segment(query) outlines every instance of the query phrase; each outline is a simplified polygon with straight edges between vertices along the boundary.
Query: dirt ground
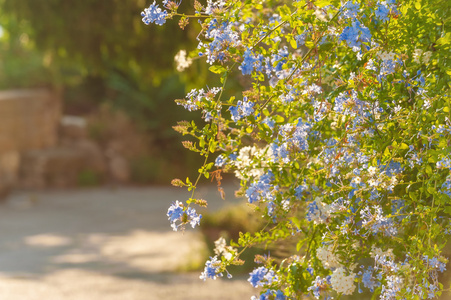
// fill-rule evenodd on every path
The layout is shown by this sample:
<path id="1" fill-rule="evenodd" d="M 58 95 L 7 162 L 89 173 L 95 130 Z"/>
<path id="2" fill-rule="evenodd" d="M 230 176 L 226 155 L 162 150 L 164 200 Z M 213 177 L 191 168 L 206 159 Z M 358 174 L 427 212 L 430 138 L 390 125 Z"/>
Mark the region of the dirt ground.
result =
<path id="1" fill-rule="evenodd" d="M 258 292 L 243 278 L 213 280 L 203 281 L 199 279 L 200 272 L 183 272 L 187 267 L 204 264 L 205 250 L 201 235 L 195 229 L 183 232 L 172 232 L 166 216 L 167 209 L 173 200 L 184 200 L 190 196 L 185 190 L 172 187 L 151 187 L 147 188 L 104 188 L 68 191 L 22 192 L 11 195 L 7 202 L 0 206 L 0 299 L 11 300 L 95 300 L 142 300 L 165 299 L 175 300 L 206 299 L 248 299 Z M 210 200 L 210 209 L 216 209 L 233 201 L 233 185 L 226 189 L 229 201 L 220 200 L 214 189 L 199 188 L 199 196 Z"/>

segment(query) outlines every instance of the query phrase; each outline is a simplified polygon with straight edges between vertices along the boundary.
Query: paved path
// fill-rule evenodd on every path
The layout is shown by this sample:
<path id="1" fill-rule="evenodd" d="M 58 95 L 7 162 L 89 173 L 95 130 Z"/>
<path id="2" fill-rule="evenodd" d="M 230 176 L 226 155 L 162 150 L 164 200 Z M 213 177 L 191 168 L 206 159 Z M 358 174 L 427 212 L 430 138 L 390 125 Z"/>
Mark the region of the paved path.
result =
<path id="1" fill-rule="evenodd" d="M 194 265 L 204 263 L 205 248 L 198 231 L 172 232 L 166 216 L 167 209 L 173 200 L 185 200 L 188 196 L 186 190 L 170 187 L 99 189 L 29 193 L 22 192 L 12 195 L 7 203 L 0 205 L 0 300 L 105 300 L 142 300 L 165 299 L 173 300 L 208 299 L 248 299 L 256 292 L 244 278 L 202 282 L 199 278 L 199 272 L 192 273 L 176 272 L 186 268 L 188 262 Z M 200 196 L 210 200 L 211 208 L 216 209 L 228 202 L 218 198 L 214 190 L 199 188 Z M 232 198 L 233 187 L 229 186 L 228 195 Z"/>

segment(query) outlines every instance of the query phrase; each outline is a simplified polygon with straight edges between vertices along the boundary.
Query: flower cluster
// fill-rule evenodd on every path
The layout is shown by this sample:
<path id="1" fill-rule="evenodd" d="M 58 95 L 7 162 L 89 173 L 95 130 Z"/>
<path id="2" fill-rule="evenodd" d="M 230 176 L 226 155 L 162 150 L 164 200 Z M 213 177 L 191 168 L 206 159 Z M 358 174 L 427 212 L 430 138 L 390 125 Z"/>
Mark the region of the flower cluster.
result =
<path id="1" fill-rule="evenodd" d="M 174 59 L 176 63 L 176 67 L 177 71 L 181 72 L 187 68 L 192 64 L 192 59 L 186 56 L 187 55 L 186 50 L 180 50 L 174 58 Z"/>
<path id="2" fill-rule="evenodd" d="M 201 273 L 200 278 L 204 280 L 204 281 L 208 278 L 216 280 L 216 278 L 224 276 L 223 275 L 221 271 L 220 273 L 221 264 L 222 266 L 221 261 L 218 260 L 217 256 L 213 256 L 215 257 L 210 257 L 210 260 L 207 261 L 205 265 L 204 271 Z"/>
<path id="3" fill-rule="evenodd" d="M 277 281 L 278 280 L 273 270 L 270 270 L 262 266 L 253 270 L 250 274 L 250 276 L 248 280 L 254 288 L 255 287 L 267 285 L 270 285 L 273 281 Z"/>
<path id="4" fill-rule="evenodd" d="M 254 110 L 253 109 L 254 103 L 249 101 L 248 101 L 247 97 L 244 97 L 242 101 L 238 101 L 237 106 L 231 106 L 229 109 L 231 113 L 231 117 L 233 121 L 237 121 L 252 114 Z"/>
<path id="5" fill-rule="evenodd" d="M 196 210 L 191 207 L 185 208 L 183 204 L 177 200 L 177 201 L 172 204 L 169 208 L 167 213 L 168 219 L 171 223 L 171 227 L 172 227 L 174 231 L 177 231 L 179 227 L 183 227 L 186 223 L 190 223 L 193 229 L 196 225 L 200 225 L 200 221 L 202 217 L 202 215 L 197 214 Z M 177 222 L 181 222 L 180 224 L 176 224 Z"/>
<path id="6" fill-rule="evenodd" d="M 351 295 L 354 291 L 356 287 L 354 283 L 354 281 L 356 274 L 351 272 L 348 276 L 346 270 L 342 267 L 335 269 L 330 278 L 330 282 L 334 290 L 345 295 Z"/>
<path id="7" fill-rule="evenodd" d="M 193 191 L 201 177 L 208 178 L 222 172 L 234 173 L 242 183 L 239 192 L 265 221 L 264 229 L 255 233 L 242 233 L 232 248 L 222 239 L 217 241 L 215 255 L 206 264 L 202 279 L 220 277 L 229 265 L 240 263 L 241 251 L 258 244 L 274 248 L 284 247 L 276 264 L 270 259 L 250 273 L 249 284 L 262 289 L 259 299 L 296 299 L 309 292 L 313 297 L 332 297 L 366 291 L 381 299 L 417 299 L 439 296 L 443 290 L 438 274 L 445 270 L 447 261 L 441 252 L 451 230 L 449 202 L 451 195 L 451 137 L 448 59 L 450 47 L 450 35 L 448 26 L 440 26 L 443 16 L 438 2 L 432 0 L 326 1 L 251 1 L 208 0 L 205 6 L 196 1 L 194 9 L 201 25 L 197 49 L 189 54 L 204 60 L 223 86 L 219 88 L 190 90 L 185 99 L 176 102 L 189 111 L 201 110 L 205 123 L 180 122 L 176 129 L 197 141 L 184 143 L 186 147 L 205 157 L 195 185 L 188 179 L 177 183 Z M 190 205 L 196 202 L 191 198 L 186 206 L 178 201 L 169 208 L 168 217 L 175 229 L 184 224 L 198 225 L 200 219 Z M 154 3 L 144 12 L 144 22 L 162 24 L 168 16 Z M 186 21 L 189 15 L 174 13 L 175 8 L 166 3 L 164 7 Z M 227 78 L 237 76 L 232 89 Z M 288 236 L 295 245 L 286 246 Z M 236 83 L 242 84 L 242 92 L 236 88 Z M 188 65 L 180 56 L 181 65 Z"/>
<path id="8" fill-rule="evenodd" d="M 166 18 L 168 14 L 167 11 L 163 10 L 157 5 L 155 1 L 151 4 L 151 5 L 142 12 L 141 11 L 142 21 L 147 25 L 154 23 L 161 26 L 162 25 L 166 22 Z"/>

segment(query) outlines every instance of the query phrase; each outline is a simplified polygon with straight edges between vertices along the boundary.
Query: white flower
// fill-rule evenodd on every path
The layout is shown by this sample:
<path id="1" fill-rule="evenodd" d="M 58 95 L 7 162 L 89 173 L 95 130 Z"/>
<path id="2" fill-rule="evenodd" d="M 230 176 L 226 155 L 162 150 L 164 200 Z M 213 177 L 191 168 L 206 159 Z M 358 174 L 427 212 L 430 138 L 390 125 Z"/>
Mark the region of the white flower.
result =
<path id="1" fill-rule="evenodd" d="M 359 185 L 361 182 L 361 178 L 357 176 L 353 178 L 351 182 L 357 185 Z"/>
<path id="2" fill-rule="evenodd" d="M 192 59 L 188 57 L 187 59 L 186 55 L 186 51 L 184 50 L 180 50 L 176 55 L 174 59 L 176 63 L 176 68 L 178 72 L 182 72 L 185 69 L 189 67 L 192 63 Z"/>
<path id="3" fill-rule="evenodd" d="M 373 258 L 377 257 L 376 256 L 380 257 L 384 256 L 388 257 L 393 258 L 393 249 L 388 249 L 388 250 L 384 252 L 381 248 L 375 247 L 377 246 L 372 245 L 370 255 Z"/>
<path id="4" fill-rule="evenodd" d="M 328 245 L 330 246 L 323 246 L 317 249 L 317 253 L 316 254 L 318 258 L 322 263 L 325 268 L 333 268 L 340 267 L 341 265 L 333 252 L 333 245 Z"/>
<path id="5" fill-rule="evenodd" d="M 356 274 L 352 272 L 351 271 L 349 275 L 346 275 L 345 268 L 341 267 L 335 270 L 331 276 L 331 279 L 330 279 L 332 287 L 338 293 L 342 293 L 345 295 L 350 295 L 354 292 L 355 288 L 354 280 L 356 275 Z"/>
<path id="6" fill-rule="evenodd" d="M 394 113 L 397 113 L 403 108 L 399 105 L 398 105 L 394 107 Z"/>
<path id="7" fill-rule="evenodd" d="M 413 61 L 416 63 L 420 63 L 420 58 L 421 56 L 423 51 L 420 49 L 415 49 L 413 55 Z"/>
<path id="8" fill-rule="evenodd" d="M 368 168 L 368 171 L 369 175 L 373 176 L 374 175 L 376 174 L 377 168 L 373 166 L 372 166 Z"/>
<path id="9" fill-rule="evenodd" d="M 380 59 L 384 61 L 389 60 L 393 60 L 395 57 L 395 53 L 391 52 L 386 52 L 382 51 L 377 54 L 377 55 Z"/>
<path id="10" fill-rule="evenodd" d="M 427 51 L 423 53 L 423 50 L 419 49 L 415 49 L 413 55 L 413 61 L 418 64 L 422 62 L 423 63 L 427 64 L 429 61 L 432 55 L 432 53 L 431 51 Z"/>
<path id="11" fill-rule="evenodd" d="M 215 246 L 214 253 L 219 256 L 220 255 L 222 254 L 227 260 L 231 260 L 233 258 L 233 254 L 236 253 L 236 249 L 232 248 L 234 247 L 228 246 L 226 244 L 226 240 L 222 237 L 219 238 L 219 239 L 214 242 Z"/>
<path id="12" fill-rule="evenodd" d="M 367 181 L 369 182 L 368 183 L 370 187 L 376 187 L 381 183 L 377 180 L 371 179 Z"/>
<path id="13" fill-rule="evenodd" d="M 320 20 L 324 22 L 328 22 L 327 16 L 324 12 L 319 9 L 316 9 L 315 12 L 315 16 Z"/>
<path id="14" fill-rule="evenodd" d="M 247 177 L 252 177 L 257 179 L 265 173 L 264 169 L 265 165 L 264 162 L 271 160 L 272 153 L 271 149 L 267 146 L 260 149 L 254 146 L 247 146 L 240 149 L 238 156 L 234 164 L 237 169 L 235 172 L 236 177 L 243 180 Z M 259 166 L 255 166 L 254 158 L 263 163 Z"/>
<path id="15" fill-rule="evenodd" d="M 357 58 L 359 61 L 362 60 L 363 56 L 363 53 L 359 52 L 358 54 L 357 52 Z"/>
<path id="16" fill-rule="evenodd" d="M 424 51 L 423 57 L 422 59 L 423 63 L 427 64 L 429 61 L 432 55 L 432 52 L 430 51 L 426 51 L 425 53 Z"/>
<path id="17" fill-rule="evenodd" d="M 377 69 L 374 64 L 374 61 L 371 59 L 369 59 L 367 64 L 366 65 L 366 69 L 376 71 Z"/>

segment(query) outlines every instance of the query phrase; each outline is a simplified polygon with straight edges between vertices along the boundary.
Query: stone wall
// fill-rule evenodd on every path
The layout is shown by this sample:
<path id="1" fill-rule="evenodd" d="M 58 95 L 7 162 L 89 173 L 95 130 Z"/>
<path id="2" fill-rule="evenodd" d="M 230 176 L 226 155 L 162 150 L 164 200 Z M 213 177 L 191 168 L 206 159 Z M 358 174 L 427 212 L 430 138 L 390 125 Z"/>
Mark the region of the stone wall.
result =
<path id="1" fill-rule="evenodd" d="M 47 90 L 18 90 L 4 91 L 0 92 L 0 154 L 12 152 L 22 152 L 27 150 L 49 148 L 55 146 L 58 141 L 58 128 L 61 116 L 61 102 L 55 94 Z"/>
<path id="2" fill-rule="evenodd" d="M 127 122 L 122 122 L 117 118 L 112 118 L 110 114 L 102 121 L 106 124 L 114 123 L 115 127 L 111 136 L 107 135 L 104 145 L 90 138 L 88 127 L 88 121 L 82 116 L 62 116 L 62 102 L 57 93 L 42 89 L 34 90 L 20 90 L 0 91 L 0 200 L 6 196 L 11 188 L 32 189 L 55 188 L 64 188 L 99 184 L 107 181 L 116 184 L 126 183 L 130 177 L 129 166 L 123 152 L 128 149 L 136 148 L 134 141 L 143 142 L 124 128 L 130 127 Z"/>
<path id="3" fill-rule="evenodd" d="M 58 141 L 58 131 L 61 114 L 61 102 L 59 98 L 56 94 L 44 89 L 37 89 L 33 90 L 18 90 L 0 91 L 0 197 L 6 195 L 11 188 L 15 185 L 18 179 L 21 157 L 22 153 L 32 150 L 51 148 L 57 145 Z"/>

